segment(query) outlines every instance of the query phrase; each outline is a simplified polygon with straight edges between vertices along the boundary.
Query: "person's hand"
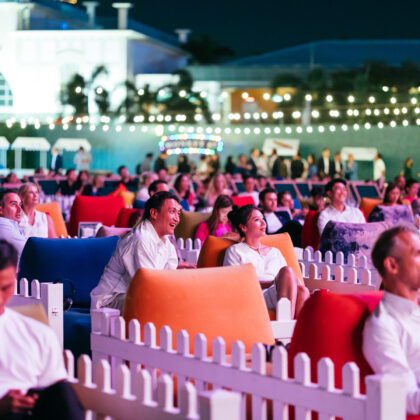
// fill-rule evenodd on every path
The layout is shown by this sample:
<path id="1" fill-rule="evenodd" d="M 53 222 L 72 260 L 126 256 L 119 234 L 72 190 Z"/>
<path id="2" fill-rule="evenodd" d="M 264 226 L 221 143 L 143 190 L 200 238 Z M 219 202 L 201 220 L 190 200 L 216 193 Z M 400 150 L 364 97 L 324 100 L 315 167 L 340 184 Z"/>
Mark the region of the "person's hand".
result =
<path id="1" fill-rule="evenodd" d="M 28 395 L 24 395 L 21 390 L 13 389 L 7 392 L 0 400 L 0 414 L 15 413 L 22 413 L 27 412 L 33 408 L 38 397 L 37 393 L 30 396 Z"/>
<path id="2" fill-rule="evenodd" d="M 196 264 L 188 262 L 182 261 L 180 261 L 178 265 L 177 269 L 193 269 L 197 268 L 196 265 Z"/>

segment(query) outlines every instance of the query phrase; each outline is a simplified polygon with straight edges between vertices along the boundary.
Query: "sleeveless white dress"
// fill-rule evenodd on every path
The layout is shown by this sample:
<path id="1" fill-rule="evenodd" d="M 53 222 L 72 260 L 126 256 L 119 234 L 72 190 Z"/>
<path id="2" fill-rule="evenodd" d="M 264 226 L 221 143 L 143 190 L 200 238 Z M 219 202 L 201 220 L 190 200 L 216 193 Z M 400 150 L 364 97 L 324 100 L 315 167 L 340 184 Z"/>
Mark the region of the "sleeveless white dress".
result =
<path id="1" fill-rule="evenodd" d="M 19 224 L 23 231 L 26 237 L 39 237 L 48 238 L 48 222 L 46 213 L 35 210 L 34 224 L 32 225 L 29 224 L 28 218 L 23 210 L 22 212 L 21 220 Z"/>

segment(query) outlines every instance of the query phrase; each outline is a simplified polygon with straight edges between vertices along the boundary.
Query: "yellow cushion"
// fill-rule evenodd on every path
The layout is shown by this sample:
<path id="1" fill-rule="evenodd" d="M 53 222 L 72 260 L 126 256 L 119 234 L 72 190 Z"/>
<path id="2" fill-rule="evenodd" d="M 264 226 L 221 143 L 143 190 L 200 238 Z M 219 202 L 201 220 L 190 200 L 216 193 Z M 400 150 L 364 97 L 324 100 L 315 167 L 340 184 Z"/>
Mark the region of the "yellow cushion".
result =
<path id="1" fill-rule="evenodd" d="M 173 330 L 174 346 L 178 330 L 184 329 L 189 333 L 191 346 L 195 335 L 202 333 L 207 337 L 207 347 L 210 354 L 213 338 L 220 336 L 226 341 L 226 351 L 230 354 L 233 341 L 242 340 L 248 353 L 254 343 L 260 342 L 272 344 L 274 340 L 267 310 L 255 269 L 250 263 L 242 266 L 178 270 L 151 270 L 142 268 L 137 271 L 129 287 L 123 313 L 125 320 L 138 319 L 142 328 L 148 322 L 152 322 L 156 325 L 158 336 L 160 327 L 167 325 Z"/>
<path id="2" fill-rule="evenodd" d="M 55 231 L 58 237 L 65 236 L 63 237 L 68 237 L 68 233 L 66 225 L 61 212 L 59 206 L 57 202 L 46 203 L 38 204 L 36 207 L 37 210 L 46 213 L 50 216 L 52 220 L 54 225 Z"/>
<path id="3" fill-rule="evenodd" d="M 120 191 L 118 195 L 123 197 L 124 202 L 127 207 L 128 207 L 132 206 L 135 200 L 135 193 L 128 191 Z"/>
<path id="4" fill-rule="evenodd" d="M 190 238 L 194 239 L 195 232 L 197 228 L 200 223 L 209 219 L 211 213 L 207 213 L 193 212 L 183 211 L 180 217 L 180 221 L 176 228 L 174 233 L 176 238 L 181 238 L 185 239 Z"/>
<path id="5" fill-rule="evenodd" d="M 212 236 L 208 236 L 203 245 L 198 259 L 197 266 L 198 268 L 205 267 L 214 267 L 223 265 L 224 255 L 227 248 L 236 242 L 231 240 Z M 280 250 L 287 263 L 294 271 L 303 284 L 303 277 L 294 249 L 293 244 L 288 233 L 280 233 L 282 234 L 271 235 L 267 235 L 262 238 L 261 241 L 264 245 L 275 247 Z"/>

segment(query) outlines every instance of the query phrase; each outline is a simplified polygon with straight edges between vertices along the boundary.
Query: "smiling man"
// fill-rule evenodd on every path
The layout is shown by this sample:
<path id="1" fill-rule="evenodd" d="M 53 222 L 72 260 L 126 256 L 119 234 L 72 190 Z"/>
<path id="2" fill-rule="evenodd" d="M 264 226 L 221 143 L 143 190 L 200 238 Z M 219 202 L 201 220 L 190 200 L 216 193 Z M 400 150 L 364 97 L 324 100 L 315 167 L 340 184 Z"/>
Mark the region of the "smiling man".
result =
<path id="1" fill-rule="evenodd" d="M 330 199 L 331 202 L 329 206 L 320 213 L 318 220 L 318 228 L 321 235 L 325 226 L 330 220 L 339 222 L 356 223 L 366 223 L 363 213 L 357 208 L 350 207 L 345 204 L 345 201 L 347 197 L 347 184 L 345 180 L 338 178 L 327 183 L 325 189 L 327 195 Z"/>
<path id="2" fill-rule="evenodd" d="M 22 211 L 20 198 L 15 190 L 8 189 L 1 192 L 0 195 L 0 239 L 5 239 L 16 248 L 19 258 L 26 243 L 26 238 L 23 232 L 19 226 L 21 219 Z"/>
<path id="3" fill-rule="evenodd" d="M 110 307 L 122 310 L 128 287 L 132 278 L 138 269 L 142 267 L 157 270 L 178 268 L 178 260 L 176 250 L 168 235 L 174 235 L 174 229 L 178 225 L 181 207 L 176 196 L 170 192 L 162 191 L 154 194 L 146 203 L 144 212 L 140 221 L 129 234 L 120 240 L 114 253 L 106 267 L 98 285 L 91 293 L 91 308 Z"/>

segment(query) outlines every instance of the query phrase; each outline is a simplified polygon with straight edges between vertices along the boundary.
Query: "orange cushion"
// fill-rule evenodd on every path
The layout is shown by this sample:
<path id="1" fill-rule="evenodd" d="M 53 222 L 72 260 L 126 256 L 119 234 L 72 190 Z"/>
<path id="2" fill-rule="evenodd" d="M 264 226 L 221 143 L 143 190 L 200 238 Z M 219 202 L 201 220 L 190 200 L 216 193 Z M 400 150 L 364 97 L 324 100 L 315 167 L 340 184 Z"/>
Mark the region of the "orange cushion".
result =
<path id="1" fill-rule="evenodd" d="M 115 197 L 119 196 L 121 192 L 127 192 L 129 191 L 121 182 L 116 189 L 111 193 L 107 196 L 111 196 Z"/>
<path id="2" fill-rule="evenodd" d="M 57 202 L 46 203 L 38 204 L 36 207 L 37 210 L 48 214 L 51 218 L 54 224 L 55 231 L 58 237 L 62 236 L 67 237 L 68 233 L 67 228 L 58 204 Z"/>
<path id="3" fill-rule="evenodd" d="M 117 195 L 122 197 L 124 201 L 126 206 L 132 206 L 135 200 L 135 193 L 128 191 L 122 191 Z"/>
<path id="4" fill-rule="evenodd" d="M 367 219 L 374 208 L 378 205 L 382 203 L 382 200 L 377 198 L 372 198 L 362 197 L 360 205 L 360 209 L 363 213 L 366 219 Z"/>
<path id="5" fill-rule="evenodd" d="M 233 240 L 216 237 L 210 235 L 206 239 L 201 249 L 197 264 L 197 268 L 222 266 L 226 249 L 231 245 L 235 243 Z M 262 238 L 261 241 L 264 245 L 275 247 L 280 250 L 287 263 L 295 272 L 298 278 L 303 282 L 303 277 L 294 249 L 293 244 L 288 233 L 281 233 L 283 234 L 267 235 Z"/>
<path id="6" fill-rule="evenodd" d="M 151 270 L 142 268 L 137 271 L 129 287 L 122 315 L 127 321 L 134 318 L 138 319 L 142 328 L 148 322 L 154 322 L 158 332 L 161 327 L 167 325 L 172 329 L 175 344 L 177 331 L 184 329 L 190 334 L 191 351 L 195 334 L 203 333 L 207 338 L 207 347 L 210 354 L 213 339 L 220 336 L 225 340 L 227 353 L 231 353 L 231 346 L 236 339 L 244 342 L 247 352 L 251 350 L 252 345 L 258 342 L 272 344 L 274 340 L 265 303 L 254 267 L 250 263 L 242 266 L 209 268 L 189 270 Z"/>

